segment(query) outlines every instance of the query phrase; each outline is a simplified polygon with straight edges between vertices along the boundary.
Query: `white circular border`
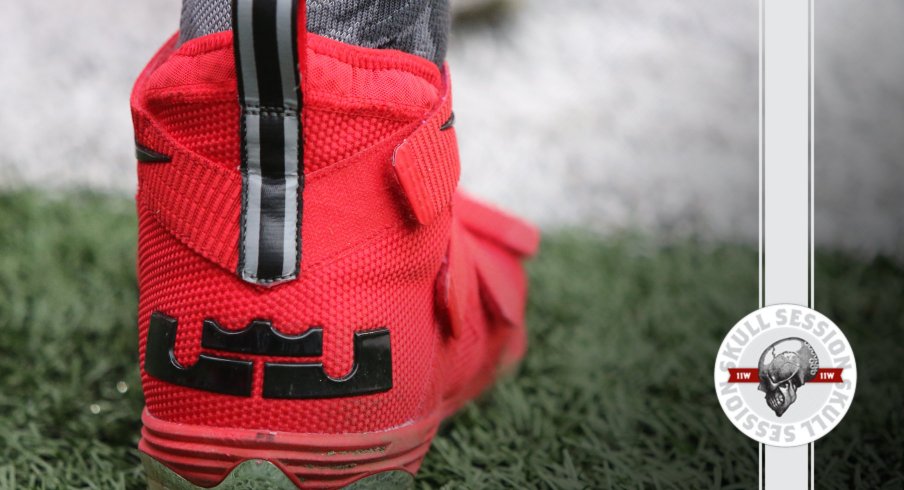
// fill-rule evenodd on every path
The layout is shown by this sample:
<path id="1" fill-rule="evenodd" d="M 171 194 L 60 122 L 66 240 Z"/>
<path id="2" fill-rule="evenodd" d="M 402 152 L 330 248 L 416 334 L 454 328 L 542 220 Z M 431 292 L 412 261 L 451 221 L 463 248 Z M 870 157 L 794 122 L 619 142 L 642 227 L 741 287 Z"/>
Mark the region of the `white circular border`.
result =
<path id="1" fill-rule="evenodd" d="M 729 421 L 741 432 L 750 438 L 766 445 L 781 447 L 792 447 L 805 445 L 815 441 L 832 431 L 841 421 L 847 413 L 856 395 L 857 375 L 856 358 L 849 341 L 839 327 L 830 319 L 821 313 L 813 309 L 799 305 L 786 303 L 772 305 L 753 311 L 737 322 L 725 335 L 717 353 L 714 368 L 714 387 L 720 405 Z M 762 315 L 771 318 L 775 318 L 775 312 L 782 309 L 795 309 L 814 314 L 817 321 L 822 320 L 827 323 L 829 331 L 835 331 L 850 353 L 851 359 L 851 368 L 845 368 L 842 377 L 845 381 L 850 381 L 852 385 L 850 389 L 850 399 L 843 407 L 838 416 L 823 429 L 814 436 L 803 433 L 790 443 L 782 441 L 778 442 L 771 440 L 767 436 L 757 437 L 752 433 L 755 429 L 748 430 L 741 427 L 742 422 L 735 420 L 725 403 L 728 396 L 722 397 L 720 384 L 726 382 L 729 372 L 719 368 L 723 350 L 725 350 L 732 332 L 739 326 L 743 325 L 749 320 L 756 320 L 757 315 Z M 789 426 L 800 425 L 796 423 L 782 424 L 778 422 L 769 420 L 774 425 Z M 739 367 L 753 367 L 751 366 L 735 366 Z M 746 402 L 742 396 L 741 400 Z"/>

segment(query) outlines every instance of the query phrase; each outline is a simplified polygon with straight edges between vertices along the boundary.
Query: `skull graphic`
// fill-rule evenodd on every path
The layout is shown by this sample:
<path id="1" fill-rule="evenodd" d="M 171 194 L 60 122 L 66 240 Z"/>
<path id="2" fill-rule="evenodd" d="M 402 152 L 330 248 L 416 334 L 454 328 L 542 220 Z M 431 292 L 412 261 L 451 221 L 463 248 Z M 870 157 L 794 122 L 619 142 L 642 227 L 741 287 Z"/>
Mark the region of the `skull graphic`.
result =
<path id="1" fill-rule="evenodd" d="M 814 378 L 819 368 L 819 361 L 816 353 L 812 346 L 802 338 L 790 337 L 776 342 L 767 347 L 760 357 L 759 364 L 759 373 L 760 383 L 758 389 L 764 392 L 767 404 L 775 413 L 780 418 L 797 399 L 797 390 L 807 382 Z"/>

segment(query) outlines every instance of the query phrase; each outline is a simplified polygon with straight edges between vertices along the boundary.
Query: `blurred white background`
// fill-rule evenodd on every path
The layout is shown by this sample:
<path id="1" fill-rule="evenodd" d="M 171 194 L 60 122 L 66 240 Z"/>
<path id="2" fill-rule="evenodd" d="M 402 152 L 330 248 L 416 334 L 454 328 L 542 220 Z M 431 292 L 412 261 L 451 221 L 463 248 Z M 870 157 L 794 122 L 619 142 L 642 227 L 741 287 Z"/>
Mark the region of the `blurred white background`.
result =
<path id="1" fill-rule="evenodd" d="M 470 19 L 454 28 L 449 60 L 453 70 L 457 120 L 466 188 L 551 228 L 580 226 L 603 232 L 629 228 L 667 236 L 695 233 L 707 238 L 751 241 L 757 234 L 757 2 L 752 0 L 621 1 L 611 0 L 512 0 L 502 13 Z M 0 186 L 85 187 L 131 194 L 136 184 L 128 97 L 132 81 L 159 45 L 177 28 L 181 1 L 44 0 L 6 3 L 0 22 L 0 92 L 5 102 L 0 118 Z M 818 0 L 816 18 L 817 243 L 864 251 L 902 253 L 904 158 L 904 40 L 904 1 Z"/>

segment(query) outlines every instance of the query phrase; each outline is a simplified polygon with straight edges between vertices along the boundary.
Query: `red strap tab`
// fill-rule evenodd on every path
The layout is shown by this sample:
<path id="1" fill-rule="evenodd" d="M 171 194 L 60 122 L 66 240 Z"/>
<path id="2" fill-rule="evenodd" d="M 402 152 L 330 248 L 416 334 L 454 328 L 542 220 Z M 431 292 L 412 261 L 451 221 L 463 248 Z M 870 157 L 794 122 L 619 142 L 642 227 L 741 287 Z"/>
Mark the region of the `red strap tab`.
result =
<path id="1" fill-rule="evenodd" d="M 462 192 L 458 192 L 455 199 L 456 214 L 466 227 L 473 233 L 505 247 L 521 256 L 531 256 L 535 254 L 539 246 L 540 236 L 539 230 L 529 223 L 474 199 Z"/>
<path id="2" fill-rule="evenodd" d="M 404 192 L 414 216 L 421 225 L 428 225 L 440 214 L 449 207 L 460 177 L 460 168 L 457 142 L 454 129 L 451 125 L 452 111 L 451 107 L 452 103 L 449 79 L 446 74 L 444 96 L 439 105 L 416 130 L 397 147 L 393 156 L 393 165 L 396 176 Z M 443 72 L 448 73 L 448 67 Z"/>
<path id="3" fill-rule="evenodd" d="M 527 279 L 522 264 L 527 250 L 536 250 L 539 235 L 529 224 L 519 221 L 485 205 L 464 196 L 460 192 L 456 194 L 451 240 L 447 260 L 439 277 L 437 291 L 439 304 L 447 310 L 451 337 L 458 337 L 466 330 L 469 323 L 481 323 L 484 313 L 500 324 L 514 326 L 523 325 L 527 292 Z M 495 225 L 503 231 L 500 235 L 485 233 L 470 224 L 476 221 L 487 226 Z M 505 230 L 521 230 L 511 236 Z"/>

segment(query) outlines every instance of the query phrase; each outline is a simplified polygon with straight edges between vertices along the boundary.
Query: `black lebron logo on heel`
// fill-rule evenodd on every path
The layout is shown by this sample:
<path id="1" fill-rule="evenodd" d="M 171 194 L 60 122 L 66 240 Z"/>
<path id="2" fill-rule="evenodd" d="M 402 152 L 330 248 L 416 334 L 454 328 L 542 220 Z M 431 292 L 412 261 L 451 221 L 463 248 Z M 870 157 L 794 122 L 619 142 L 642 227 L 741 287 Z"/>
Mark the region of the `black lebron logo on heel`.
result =
<path id="1" fill-rule="evenodd" d="M 151 317 L 148 333 L 145 361 L 145 370 L 152 376 L 177 385 L 224 394 L 240 396 L 251 396 L 253 367 L 251 362 L 218 357 L 202 353 L 196 363 L 190 367 L 183 367 L 176 358 L 174 351 L 178 321 L 156 311 Z"/>
<path id="2" fill-rule="evenodd" d="M 265 362 L 264 369 L 263 398 L 310 399 L 356 396 L 382 392 L 392 389 L 392 358 L 389 329 L 381 329 L 354 333 L 355 361 L 350 373 L 341 378 L 331 378 L 324 372 L 322 363 L 283 363 Z M 151 317 L 148 333 L 144 367 L 148 374 L 163 381 L 190 388 L 236 396 L 252 396 L 253 361 L 234 359 L 203 353 L 195 364 L 189 367 L 182 366 L 176 358 L 174 351 L 178 320 L 156 311 Z M 204 349 L 264 356 L 314 357 L 322 355 L 323 329 L 314 326 L 299 336 L 288 336 L 278 332 L 269 321 L 255 320 L 241 331 L 229 331 L 222 328 L 213 320 L 204 321 L 201 344 Z"/>
<path id="3" fill-rule="evenodd" d="M 327 376 L 323 370 L 322 363 L 299 364 L 281 363 L 265 363 L 263 395 L 266 398 L 283 398 L 294 399 L 344 397 L 384 391 L 391 388 L 392 372 L 389 331 L 385 329 L 355 333 L 354 345 L 355 353 L 355 361 L 350 373 L 338 380 Z"/>

